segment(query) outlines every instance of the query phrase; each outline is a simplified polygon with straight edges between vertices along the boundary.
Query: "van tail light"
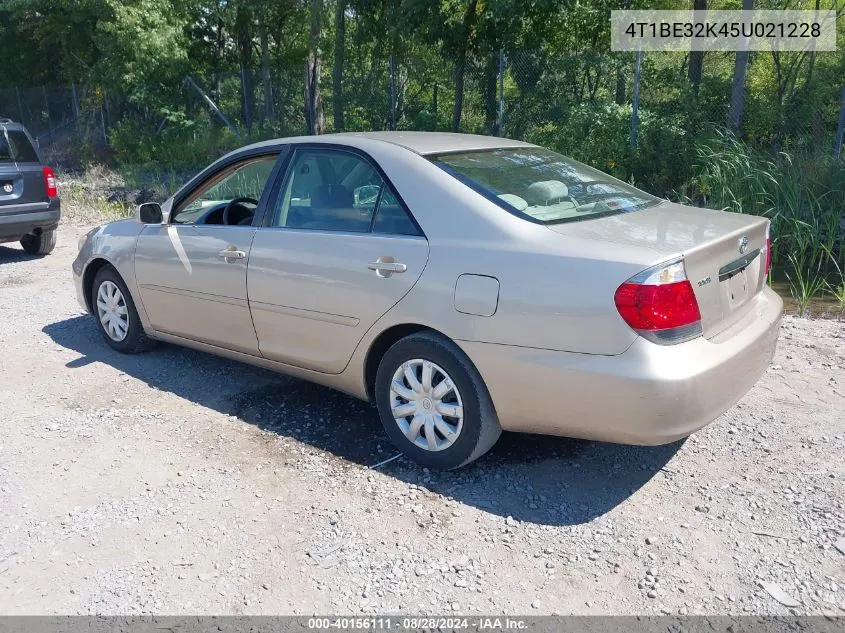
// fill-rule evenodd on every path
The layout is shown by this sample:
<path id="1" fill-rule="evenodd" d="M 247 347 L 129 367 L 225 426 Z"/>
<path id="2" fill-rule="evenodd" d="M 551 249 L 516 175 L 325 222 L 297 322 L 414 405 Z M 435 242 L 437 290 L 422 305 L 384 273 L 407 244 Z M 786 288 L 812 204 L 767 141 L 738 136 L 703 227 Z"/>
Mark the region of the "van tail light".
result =
<path id="1" fill-rule="evenodd" d="M 691 284 L 686 275 L 683 258 L 675 261 L 650 268 L 633 277 L 621 285 L 615 292 L 614 299 L 618 312 L 628 325 L 645 338 L 655 343 L 666 345 L 677 344 L 697 337 L 702 334 L 701 317 L 696 297 Z"/>
<path id="2" fill-rule="evenodd" d="M 58 194 L 55 176 L 53 171 L 49 166 L 44 166 L 42 170 L 45 183 L 46 194 L 48 198 L 57 197 Z"/>

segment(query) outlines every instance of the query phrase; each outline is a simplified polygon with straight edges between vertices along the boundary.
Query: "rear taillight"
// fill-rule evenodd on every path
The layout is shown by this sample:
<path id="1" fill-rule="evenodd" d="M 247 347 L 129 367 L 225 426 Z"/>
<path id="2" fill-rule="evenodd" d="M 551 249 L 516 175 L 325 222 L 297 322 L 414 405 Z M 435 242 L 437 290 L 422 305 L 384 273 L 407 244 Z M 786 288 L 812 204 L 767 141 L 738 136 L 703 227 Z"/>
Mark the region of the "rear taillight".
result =
<path id="1" fill-rule="evenodd" d="M 44 166 L 42 170 L 45 183 L 46 194 L 48 198 L 57 197 L 58 194 L 57 189 L 55 176 L 53 171 L 49 166 Z"/>
<path id="2" fill-rule="evenodd" d="M 614 299 L 618 311 L 627 324 L 647 339 L 660 344 L 675 344 L 686 341 L 701 335 L 701 316 L 693 288 L 686 275 L 683 259 L 648 269 L 626 281 L 616 291 Z"/>

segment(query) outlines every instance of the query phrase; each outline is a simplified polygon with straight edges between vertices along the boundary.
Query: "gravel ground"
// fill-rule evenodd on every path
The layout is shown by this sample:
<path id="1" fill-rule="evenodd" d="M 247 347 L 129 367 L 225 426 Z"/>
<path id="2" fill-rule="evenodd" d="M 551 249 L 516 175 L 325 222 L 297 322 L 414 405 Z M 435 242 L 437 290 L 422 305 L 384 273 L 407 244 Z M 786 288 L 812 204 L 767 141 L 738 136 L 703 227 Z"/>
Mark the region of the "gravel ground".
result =
<path id="1" fill-rule="evenodd" d="M 282 614 L 339 613 L 703 614 L 845 614 L 845 551 L 845 487 L 845 323 L 786 318 L 775 364 L 741 403 L 685 442 L 652 449 L 534 436 L 504 435 L 491 454 L 461 472 L 432 473 L 401 459 L 371 469 L 393 455 L 372 408 L 328 389 L 170 345 L 141 356 L 120 356 L 104 344 L 91 318 L 83 316 L 74 298 L 69 268 L 82 227 L 63 225 L 54 255 L 32 260 L 14 245 L 0 246 L 0 592 L 2 613 L 140 614 L 145 613 Z"/>

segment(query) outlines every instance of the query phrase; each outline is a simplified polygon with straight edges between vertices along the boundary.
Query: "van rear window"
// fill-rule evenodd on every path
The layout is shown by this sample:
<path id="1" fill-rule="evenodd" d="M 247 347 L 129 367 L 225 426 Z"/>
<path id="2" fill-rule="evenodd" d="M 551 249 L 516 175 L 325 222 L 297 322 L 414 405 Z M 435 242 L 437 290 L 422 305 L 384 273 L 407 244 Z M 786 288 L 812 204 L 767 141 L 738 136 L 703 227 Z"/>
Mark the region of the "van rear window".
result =
<path id="1" fill-rule="evenodd" d="M 28 138 L 22 131 L 16 130 L 9 130 L 2 128 L 0 135 L 0 162 L 40 162 L 36 152 Z"/>

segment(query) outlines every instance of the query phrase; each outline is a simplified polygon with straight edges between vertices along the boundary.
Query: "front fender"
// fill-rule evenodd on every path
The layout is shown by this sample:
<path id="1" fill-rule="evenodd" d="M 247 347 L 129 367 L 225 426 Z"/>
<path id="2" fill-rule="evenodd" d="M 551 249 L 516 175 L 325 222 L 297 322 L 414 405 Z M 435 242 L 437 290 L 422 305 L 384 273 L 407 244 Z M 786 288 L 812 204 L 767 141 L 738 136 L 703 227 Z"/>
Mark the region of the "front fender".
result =
<path id="1" fill-rule="evenodd" d="M 110 265 L 117 270 L 127 287 L 134 302 L 145 332 L 150 334 L 152 330 L 140 296 L 135 277 L 134 258 L 137 239 L 144 226 L 133 219 L 126 219 L 107 224 L 92 230 L 86 236 L 72 267 L 80 303 L 90 312 L 90 285 L 97 270 L 104 265 Z"/>

